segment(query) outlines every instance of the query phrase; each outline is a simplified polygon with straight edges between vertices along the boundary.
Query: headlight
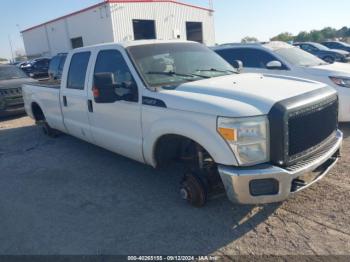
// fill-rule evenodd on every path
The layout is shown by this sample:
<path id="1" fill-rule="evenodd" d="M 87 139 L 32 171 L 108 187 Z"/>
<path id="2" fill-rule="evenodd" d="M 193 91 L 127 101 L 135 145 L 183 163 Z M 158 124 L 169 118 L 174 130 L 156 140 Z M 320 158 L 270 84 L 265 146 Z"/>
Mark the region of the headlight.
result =
<path id="1" fill-rule="evenodd" d="M 330 76 L 329 78 L 331 79 L 333 83 L 339 86 L 350 88 L 350 78 L 348 77 L 336 77 Z"/>
<path id="2" fill-rule="evenodd" d="M 218 117 L 217 130 L 222 137 L 224 138 L 231 148 L 236 157 L 239 164 L 242 165 L 253 165 L 269 161 L 269 137 L 268 120 L 266 116 L 258 116 L 260 117 L 237 118 Z"/>

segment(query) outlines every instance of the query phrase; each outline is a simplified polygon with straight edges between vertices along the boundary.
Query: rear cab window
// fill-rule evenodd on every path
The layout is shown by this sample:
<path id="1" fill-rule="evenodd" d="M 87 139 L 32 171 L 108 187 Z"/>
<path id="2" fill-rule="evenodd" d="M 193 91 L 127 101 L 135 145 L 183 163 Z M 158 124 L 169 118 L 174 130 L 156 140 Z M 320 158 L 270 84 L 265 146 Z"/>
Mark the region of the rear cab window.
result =
<path id="1" fill-rule="evenodd" d="M 67 80 L 67 89 L 71 89 L 84 90 L 86 74 L 90 57 L 91 53 L 89 51 L 85 52 L 82 52 L 76 53 L 72 56 L 69 68 Z"/>

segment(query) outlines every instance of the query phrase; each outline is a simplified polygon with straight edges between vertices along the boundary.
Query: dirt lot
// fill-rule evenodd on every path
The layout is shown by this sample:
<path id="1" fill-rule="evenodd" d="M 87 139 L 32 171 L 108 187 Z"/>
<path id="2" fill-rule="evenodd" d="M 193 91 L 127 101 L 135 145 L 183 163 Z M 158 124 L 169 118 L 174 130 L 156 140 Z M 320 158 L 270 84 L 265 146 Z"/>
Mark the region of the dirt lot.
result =
<path id="1" fill-rule="evenodd" d="M 45 137 L 29 118 L 22 117 L 0 122 L 0 254 L 182 254 L 223 254 L 227 255 L 244 254 L 311 254 L 350 254 L 350 125 L 341 126 L 346 138 L 343 149 L 343 157 L 337 166 L 325 179 L 291 199 L 281 204 L 257 206 L 245 206 L 233 205 L 224 197 L 210 201 L 205 208 L 197 209 L 188 206 L 179 198 L 178 185 L 181 175 L 175 170 L 171 173 L 156 170 L 66 135 L 53 139 Z"/>

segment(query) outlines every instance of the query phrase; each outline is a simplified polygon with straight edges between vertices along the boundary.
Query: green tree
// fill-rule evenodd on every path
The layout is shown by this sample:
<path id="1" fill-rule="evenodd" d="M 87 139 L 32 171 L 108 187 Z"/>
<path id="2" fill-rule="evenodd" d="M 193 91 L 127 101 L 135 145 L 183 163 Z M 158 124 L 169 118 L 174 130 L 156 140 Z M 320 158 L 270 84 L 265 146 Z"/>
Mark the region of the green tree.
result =
<path id="1" fill-rule="evenodd" d="M 294 40 L 294 36 L 292 34 L 288 32 L 283 32 L 285 33 L 282 33 L 270 39 L 272 41 L 282 41 L 287 42 L 292 41 Z"/>
<path id="2" fill-rule="evenodd" d="M 327 28 L 322 29 L 320 32 L 322 36 L 323 40 L 332 39 L 336 38 L 337 36 L 337 30 L 333 28 L 329 27 L 325 27 Z"/>
<path id="3" fill-rule="evenodd" d="M 350 37 L 350 28 L 348 28 L 348 31 L 343 35 L 346 37 Z"/>
<path id="4" fill-rule="evenodd" d="M 0 56 L 0 62 L 5 62 L 9 60 L 5 58 L 1 58 Z"/>
<path id="5" fill-rule="evenodd" d="M 333 39 L 338 38 L 345 40 L 349 38 L 350 38 L 350 28 L 349 28 L 345 26 L 338 30 L 331 27 L 326 27 L 321 30 L 312 30 L 309 32 L 303 31 L 299 32 L 299 34 L 295 36 L 294 37 L 291 33 L 285 32 L 280 34 L 272 38 L 271 37 L 271 41 L 282 41 L 287 42 L 291 41 L 300 42 L 305 42 L 309 41 L 316 42 L 320 42 Z"/>
<path id="6" fill-rule="evenodd" d="M 350 32 L 350 28 L 348 28 L 345 26 L 343 27 L 337 31 L 336 36 L 336 37 L 340 38 L 348 36 L 350 36 L 350 35 L 348 35 Z"/>
<path id="7" fill-rule="evenodd" d="M 27 59 L 28 58 L 24 55 L 19 55 L 15 57 L 15 61 L 26 61 Z"/>
<path id="8" fill-rule="evenodd" d="M 303 42 L 310 41 L 310 36 L 308 32 L 304 31 L 300 32 L 294 39 L 294 41 L 299 42 Z"/>
<path id="9" fill-rule="evenodd" d="M 325 39 L 321 31 L 316 30 L 312 30 L 310 33 L 310 41 L 315 42 L 321 42 L 325 40 Z"/>
<path id="10" fill-rule="evenodd" d="M 255 37 L 253 37 L 248 36 L 244 37 L 241 41 L 241 43 L 252 43 L 259 42 L 259 40 Z"/>

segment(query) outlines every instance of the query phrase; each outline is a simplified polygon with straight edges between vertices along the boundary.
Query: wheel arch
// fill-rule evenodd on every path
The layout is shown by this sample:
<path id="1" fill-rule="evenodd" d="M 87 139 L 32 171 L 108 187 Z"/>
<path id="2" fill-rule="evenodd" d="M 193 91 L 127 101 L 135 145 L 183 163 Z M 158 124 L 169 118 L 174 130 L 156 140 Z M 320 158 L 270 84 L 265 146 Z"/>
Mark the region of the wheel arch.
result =
<path id="1" fill-rule="evenodd" d="M 161 123 L 154 123 L 153 125 L 144 136 L 143 149 L 145 162 L 153 167 L 157 167 L 157 158 L 156 156 L 158 144 L 164 137 L 171 136 L 176 136 L 193 141 L 202 147 L 213 159 L 217 164 L 230 165 L 237 165 L 237 162 L 233 153 L 225 142 L 216 131 L 209 130 L 198 124 L 188 121 L 181 121 L 167 120 Z"/>
<path id="2" fill-rule="evenodd" d="M 34 120 L 39 121 L 44 120 L 45 118 L 44 112 L 43 112 L 42 108 L 38 102 L 34 101 L 32 101 L 31 106 L 31 112 L 34 119 Z"/>

